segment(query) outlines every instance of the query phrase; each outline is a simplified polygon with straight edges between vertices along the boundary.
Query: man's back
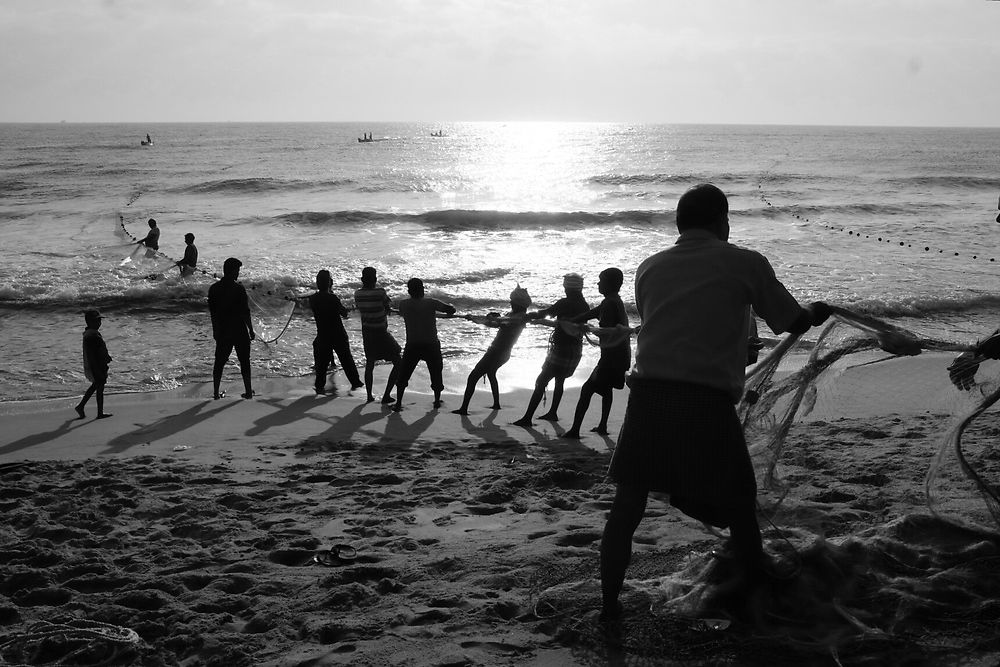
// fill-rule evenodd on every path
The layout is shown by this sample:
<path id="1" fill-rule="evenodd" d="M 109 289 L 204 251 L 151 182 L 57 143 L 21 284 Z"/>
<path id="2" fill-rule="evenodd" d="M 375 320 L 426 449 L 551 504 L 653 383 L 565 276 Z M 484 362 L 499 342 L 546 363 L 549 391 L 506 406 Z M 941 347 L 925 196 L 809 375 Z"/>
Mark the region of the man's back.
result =
<path id="1" fill-rule="evenodd" d="M 363 287 L 355 291 L 355 306 L 360 314 L 362 329 L 387 329 L 387 314 L 390 301 L 384 289 L 379 287 Z"/>
<path id="2" fill-rule="evenodd" d="M 309 302 L 317 327 L 317 334 L 320 338 L 346 335 L 342 319 L 343 315 L 347 312 L 337 296 L 329 292 L 317 292 L 309 297 Z"/>
<path id="3" fill-rule="evenodd" d="M 650 257 L 640 264 L 636 274 L 636 302 L 643 323 L 637 339 L 636 368 L 639 377 L 695 383 L 724 390 L 738 398 L 742 391 L 750 305 L 775 332 L 786 331 L 802 310 L 776 277 L 768 261 L 757 252 L 737 247 L 720 240 L 705 230 L 691 230 L 683 233 L 675 245 Z"/>
<path id="4" fill-rule="evenodd" d="M 436 312 L 454 312 L 453 308 L 433 298 L 423 297 L 407 299 L 399 303 L 399 310 L 404 319 L 406 331 L 406 344 L 425 344 L 438 342 Z"/>
<path id="5" fill-rule="evenodd" d="M 246 323 L 249 318 L 249 306 L 246 292 L 242 285 L 233 280 L 223 278 L 215 283 L 209 288 L 208 299 L 213 328 L 213 337 L 217 340 L 235 340 L 250 339 Z"/>

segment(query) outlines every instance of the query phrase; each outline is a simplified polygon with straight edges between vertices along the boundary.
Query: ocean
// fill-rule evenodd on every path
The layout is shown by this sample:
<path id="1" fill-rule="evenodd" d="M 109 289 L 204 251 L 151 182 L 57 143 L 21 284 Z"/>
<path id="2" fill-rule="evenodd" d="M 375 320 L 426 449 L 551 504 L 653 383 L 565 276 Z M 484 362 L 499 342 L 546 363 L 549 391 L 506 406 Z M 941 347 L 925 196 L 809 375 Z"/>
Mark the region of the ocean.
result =
<path id="1" fill-rule="evenodd" d="M 210 274 L 181 279 L 166 258 L 132 257 L 131 237 L 145 236 L 148 217 L 159 221 L 161 253 L 177 260 L 183 255 L 185 233 L 195 233 L 201 269 L 214 274 L 231 255 L 243 261 L 241 281 L 249 287 L 261 330 L 276 343 L 256 343 L 252 353 L 255 377 L 300 377 L 311 373 L 314 326 L 307 308 L 294 308 L 286 296 L 309 293 L 319 268 L 333 273 L 334 291 L 350 306 L 363 266 L 374 266 L 391 297 L 405 299 L 408 278 L 422 277 L 431 296 L 454 304 L 461 315 L 505 310 L 514 285 L 526 287 L 540 308 L 560 298 L 564 273 L 582 273 L 587 301 L 598 304 L 597 274 L 606 267 L 621 267 L 627 279 L 622 295 L 637 325 L 631 281 L 641 260 L 674 242 L 673 208 L 686 187 L 712 181 L 730 195 L 731 242 L 765 252 L 783 282 L 802 303 L 820 299 L 888 321 L 930 338 L 970 343 L 1000 326 L 1000 225 L 995 222 L 1000 191 L 1000 129 L 652 125 L 564 123 L 92 124 L 0 124 L 0 237 L 5 249 L 0 275 L 0 399 L 8 401 L 79 395 L 86 387 L 81 360 L 82 310 L 98 307 L 105 315 L 102 331 L 113 357 L 108 392 L 154 391 L 210 380 L 213 348 L 206 298 Z M 472 366 L 495 332 L 460 318 L 439 323 L 446 365 Z M 529 387 L 544 355 L 549 329 L 530 326 L 515 349 L 511 374 Z M 364 363 L 357 314 L 346 321 L 358 362 Z M 227 369 L 226 382 L 239 384 L 236 366 Z M 402 343 L 402 322 L 393 317 L 391 326 Z M 139 144 L 149 132 L 153 145 Z"/>

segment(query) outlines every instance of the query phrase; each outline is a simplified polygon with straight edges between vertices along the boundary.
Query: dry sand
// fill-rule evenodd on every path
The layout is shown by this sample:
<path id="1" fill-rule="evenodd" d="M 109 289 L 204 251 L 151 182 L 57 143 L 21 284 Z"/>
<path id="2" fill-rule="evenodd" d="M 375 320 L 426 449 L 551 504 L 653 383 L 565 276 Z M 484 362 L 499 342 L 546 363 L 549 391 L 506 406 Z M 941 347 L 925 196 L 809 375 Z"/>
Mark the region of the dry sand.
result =
<path id="1" fill-rule="evenodd" d="M 722 624 L 697 619 L 716 616 L 701 597 L 719 568 L 709 553 L 721 540 L 655 497 L 635 537 L 636 551 L 623 597 L 628 621 L 624 648 L 607 647 L 593 629 L 593 611 L 598 605 L 598 544 L 613 490 L 603 477 L 614 441 L 586 431 L 597 421 L 597 403 L 592 404 L 581 441 L 560 440 L 576 402 L 577 388 L 566 391 L 559 425 L 537 420 L 533 431 L 511 426 L 528 400 L 524 385 L 502 396 L 503 411 L 488 411 L 488 392 L 481 388 L 466 419 L 449 413 L 461 400 L 446 392 L 444 409 L 434 410 L 418 373 L 400 414 L 363 401 L 363 394 L 315 397 L 308 378 L 257 384 L 259 398 L 212 400 L 205 385 L 154 394 L 108 396 L 109 420 L 74 420 L 73 399 L 0 404 L 0 564 L 0 656 L 37 665 L 71 654 L 73 664 L 214 665 L 837 665 L 1000 665 L 1000 549 L 995 537 L 955 528 L 930 515 L 924 503 L 922 480 L 947 419 L 929 413 L 815 421 L 794 425 L 780 471 L 789 491 L 764 536 L 789 577 L 748 602 L 752 616 Z M 996 480 L 1000 467 L 992 421 L 968 438 L 976 460 Z M 340 544 L 353 548 L 355 558 L 317 564 L 315 554 Z M 954 497 L 951 509 L 977 513 L 973 494 Z M 627 392 L 618 392 L 610 430 L 619 428 Z M 445 379 L 450 391 L 461 388 L 461 374 Z M 765 510 L 781 494 L 764 494 Z M 90 630 L 66 631 L 69 622 Z"/>

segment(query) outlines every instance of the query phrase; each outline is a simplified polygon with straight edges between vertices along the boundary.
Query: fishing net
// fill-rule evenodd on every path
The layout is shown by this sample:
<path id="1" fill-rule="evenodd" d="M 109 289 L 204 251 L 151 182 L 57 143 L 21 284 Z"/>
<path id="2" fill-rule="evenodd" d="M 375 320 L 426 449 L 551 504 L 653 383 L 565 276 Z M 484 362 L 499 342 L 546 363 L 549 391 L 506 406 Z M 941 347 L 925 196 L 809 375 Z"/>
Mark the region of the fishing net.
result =
<path id="1" fill-rule="evenodd" d="M 135 631 L 125 627 L 89 620 L 72 618 L 62 621 L 40 621 L 31 625 L 23 632 L 7 634 L 0 642 L 0 665 L 12 667 L 51 667 L 67 665 L 96 667 L 100 665 L 114 665 L 135 664 L 135 648 L 141 644 L 141 639 Z"/>
<path id="2" fill-rule="evenodd" d="M 283 335 L 290 325 L 296 307 L 296 294 L 294 290 L 280 282 L 274 281 L 265 281 L 249 285 L 247 291 L 253 325 L 259 340 L 266 344 L 274 343 Z"/>
<path id="3" fill-rule="evenodd" d="M 746 391 L 738 407 L 761 491 L 779 498 L 785 488 L 777 469 L 788 442 L 789 431 L 796 421 L 836 420 L 843 417 L 876 418 L 896 414 L 933 416 L 938 423 L 932 430 L 941 443 L 937 454 L 929 461 L 924 485 L 927 505 L 939 517 L 960 526 L 988 531 L 1000 530 L 1000 502 L 995 488 L 963 448 L 963 435 L 986 410 L 1000 398 L 1000 370 L 997 363 L 971 352 L 969 344 L 929 339 L 881 321 L 836 307 L 835 316 L 810 347 L 794 336 L 787 337 L 769 355 L 748 372 Z M 982 499 L 987 513 L 961 516 L 951 511 L 944 498 L 952 498 L 963 483 Z M 996 443 L 989 439 L 978 446 L 977 459 L 996 458 Z M 805 362 L 788 361 L 797 354 Z"/>
<path id="4" fill-rule="evenodd" d="M 788 335 L 748 372 L 745 395 L 738 406 L 759 487 L 758 502 L 769 564 L 766 586 L 733 589 L 744 575 L 718 539 L 650 545 L 638 539 L 619 600 L 624 607 L 625 629 L 620 648 L 604 639 L 596 610 L 600 608 L 599 563 L 587 562 L 580 572 L 561 572 L 559 578 L 543 568 L 532 597 L 534 612 L 584 664 L 654 664 L 658 665 L 955 664 L 952 658 L 972 644 L 999 645 L 1000 583 L 994 572 L 1000 557 L 1000 517 L 996 483 L 1000 480 L 999 428 L 987 415 L 1000 397 L 1000 364 L 980 354 L 986 344 L 932 339 L 851 311 L 835 308 L 831 322 L 808 340 Z M 675 517 L 664 498 L 652 498 L 643 525 L 661 523 L 660 513 Z M 664 559 L 659 568 L 648 567 L 654 559 Z"/>

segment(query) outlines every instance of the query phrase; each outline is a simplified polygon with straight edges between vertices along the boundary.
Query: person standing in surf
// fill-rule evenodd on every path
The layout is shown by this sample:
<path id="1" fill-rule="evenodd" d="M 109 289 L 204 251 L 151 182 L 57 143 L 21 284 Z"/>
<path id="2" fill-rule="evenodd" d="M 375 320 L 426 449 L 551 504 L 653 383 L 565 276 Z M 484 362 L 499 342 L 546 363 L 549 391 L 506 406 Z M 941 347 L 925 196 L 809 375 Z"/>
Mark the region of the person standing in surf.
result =
<path id="1" fill-rule="evenodd" d="M 526 310 L 531 304 L 531 298 L 527 290 L 518 284 L 510 295 L 511 311 L 501 320 L 497 313 L 490 313 L 490 317 L 485 321 L 486 326 L 498 327 L 498 332 L 484 355 L 468 375 L 466 388 L 461 407 L 453 411 L 453 414 L 468 415 L 468 409 L 478 381 L 484 376 L 488 378 L 493 398 L 492 410 L 500 410 L 498 379 L 496 373 L 510 358 L 512 349 L 523 331 L 527 320 Z"/>
<path id="2" fill-rule="evenodd" d="M 196 270 L 198 258 L 198 252 L 197 248 L 194 244 L 195 237 L 193 233 L 187 233 L 184 237 L 186 245 L 183 258 L 174 264 L 179 268 L 181 277 L 186 277 L 194 274 Z"/>
<path id="3" fill-rule="evenodd" d="M 158 243 L 160 235 L 160 230 L 155 219 L 151 218 L 148 221 L 149 231 L 145 237 L 137 241 L 136 244 L 146 246 L 146 257 L 154 257 L 159 247 Z"/>
<path id="4" fill-rule="evenodd" d="M 375 267 L 364 267 L 361 274 L 362 287 L 355 291 L 355 308 L 360 314 L 362 335 L 365 357 L 364 382 L 369 403 L 375 400 L 373 393 L 373 372 L 377 361 L 382 360 L 390 361 L 392 366 L 381 401 L 382 405 L 393 403 L 392 391 L 395 386 L 401 359 L 401 348 L 388 329 L 387 317 L 391 307 L 391 301 L 383 288 L 377 286 L 377 272 Z"/>
<path id="5" fill-rule="evenodd" d="M 607 473 L 617 486 L 600 545 L 602 601 L 599 624 L 609 641 L 620 641 L 622 609 L 618 599 L 631 557 L 633 535 L 643 517 L 649 491 L 670 493 L 670 502 L 689 517 L 730 531 L 729 548 L 721 554 L 735 569 L 729 592 L 733 605 L 747 604 L 750 594 L 767 581 L 770 562 L 765 553 L 756 514 L 756 479 L 735 404 L 743 395 L 750 308 L 775 332 L 801 333 L 825 321 L 833 311 L 822 301 L 803 309 L 780 282 L 763 254 L 729 244 L 729 201 L 718 187 L 703 183 L 687 190 L 678 201 L 675 220 L 680 235 L 672 247 L 654 254 L 639 265 L 635 280 L 635 298 L 641 321 L 634 370 L 628 380 L 630 392 L 622 429 Z"/>
<path id="6" fill-rule="evenodd" d="M 208 302 L 215 344 L 215 353 L 213 371 L 213 379 L 214 399 L 218 400 L 224 395 L 220 390 L 222 372 L 234 349 L 237 355 L 245 390 L 241 397 L 248 399 L 253 397 L 250 360 L 250 343 L 256 337 L 250 316 L 249 301 L 245 288 L 237 282 L 242 264 L 240 260 L 231 257 L 225 260 L 223 267 L 223 277 L 208 289 Z"/>
<path id="7" fill-rule="evenodd" d="M 112 358 L 109 354 L 106 344 L 99 330 L 102 323 L 102 316 L 98 310 L 87 310 L 84 314 L 86 325 L 82 342 L 84 374 L 91 383 L 75 410 L 81 420 L 86 417 L 84 408 L 91 397 L 96 394 L 96 401 L 98 413 L 96 419 L 103 419 L 113 415 L 104 412 L 104 392 L 108 377 L 109 367 Z"/>
<path id="8" fill-rule="evenodd" d="M 441 393 L 444 387 L 443 380 L 443 362 L 440 343 L 437 331 L 436 319 L 438 311 L 451 317 L 456 311 L 454 306 L 425 296 L 425 289 L 422 279 L 412 278 L 406 283 L 410 298 L 399 302 L 398 310 L 404 319 L 406 334 L 406 341 L 403 352 L 401 366 L 397 380 L 395 412 L 401 411 L 404 392 L 409 380 L 419 361 L 423 360 L 427 366 L 434 395 L 433 408 L 441 407 Z"/>
<path id="9" fill-rule="evenodd" d="M 600 435 L 608 435 L 608 421 L 613 401 L 613 390 L 624 388 L 626 375 L 631 364 L 631 337 L 625 336 L 619 343 L 601 346 L 599 360 L 589 377 L 582 386 L 571 428 L 563 434 L 564 438 L 579 439 L 581 426 L 592 397 L 596 394 L 602 398 L 600 422 L 592 431 Z M 579 324 L 596 318 L 601 328 L 628 327 L 629 321 L 619 292 L 624 280 L 621 269 L 609 268 L 599 274 L 598 290 L 605 297 L 599 306 L 570 320 Z"/>
<path id="10" fill-rule="evenodd" d="M 352 390 L 364 386 L 359 376 L 356 364 L 350 349 L 348 336 L 342 320 L 348 317 L 348 311 L 337 296 L 332 293 L 332 278 L 328 269 L 318 271 L 316 279 L 317 291 L 308 298 L 317 328 L 317 334 L 313 342 L 315 377 L 315 391 L 317 395 L 326 395 L 327 373 L 335 351 L 345 375 L 350 382 Z M 336 388 L 334 383 L 329 390 L 335 392 Z"/>
<path id="11" fill-rule="evenodd" d="M 550 421 L 558 421 L 557 411 L 563 394 L 565 379 L 573 375 L 582 357 L 582 335 L 562 329 L 561 322 L 589 312 L 590 308 L 582 294 L 584 280 L 578 273 L 565 274 L 563 281 L 565 296 L 548 308 L 528 314 L 529 319 L 536 319 L 553 315 L 557 321 L 556 326 L 550 337 L 547 355 L 536 381 L 529 403 L 523 416 L 512 424 L 524 427 L 531 427 L 533 414 L 541 402 L 548 383 L 554 379 L 555 385 L 550 409 L 538 418 Z"/>

